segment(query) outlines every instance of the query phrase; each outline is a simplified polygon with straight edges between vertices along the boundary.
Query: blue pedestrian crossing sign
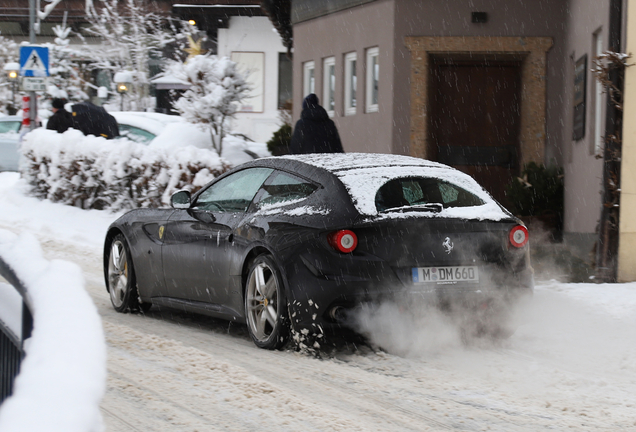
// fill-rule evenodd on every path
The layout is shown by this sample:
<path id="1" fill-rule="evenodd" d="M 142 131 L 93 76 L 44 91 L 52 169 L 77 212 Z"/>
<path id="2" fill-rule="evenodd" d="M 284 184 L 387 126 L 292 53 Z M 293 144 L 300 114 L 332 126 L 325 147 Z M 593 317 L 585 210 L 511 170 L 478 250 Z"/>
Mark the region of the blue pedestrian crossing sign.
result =
<path id="1" fill-rule="evenodd" d="M 49 51 L 48 47 L 32 45 L 20 46 L 20 75 L 23 77 L 45 77 L 50 76 L 49 67 Z"/>

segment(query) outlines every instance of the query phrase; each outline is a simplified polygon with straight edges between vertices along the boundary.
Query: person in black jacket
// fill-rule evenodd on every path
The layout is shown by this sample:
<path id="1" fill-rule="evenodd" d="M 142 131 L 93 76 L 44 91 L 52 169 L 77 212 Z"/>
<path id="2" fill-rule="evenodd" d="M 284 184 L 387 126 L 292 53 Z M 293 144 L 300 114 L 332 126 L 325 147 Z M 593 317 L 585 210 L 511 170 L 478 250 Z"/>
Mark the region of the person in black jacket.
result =
<path id="1" fill-rule="evenodd" d="M 65 110 L 64 106 L 66 102 L 66 99 L 55 98 L 52 102 L 52 110 L 54 114 L 50 117 L 47 123 L 47 129 L 55 130 L 59 133 L 63 133 L 68 129 L 73 127 L 73 120 L 71 114 Z"/>
<path id="2" fill-rule="evenodd" d="M 329 117 L 325 109 L 319 105 L 318 97 L 312 93 L 305 97 L 301 117 L 297 122 L 294 129 L 290 145 L 290 154 L 323 153 L 340 153 L 344 152 L 340 138 L 335 124 Z"/>

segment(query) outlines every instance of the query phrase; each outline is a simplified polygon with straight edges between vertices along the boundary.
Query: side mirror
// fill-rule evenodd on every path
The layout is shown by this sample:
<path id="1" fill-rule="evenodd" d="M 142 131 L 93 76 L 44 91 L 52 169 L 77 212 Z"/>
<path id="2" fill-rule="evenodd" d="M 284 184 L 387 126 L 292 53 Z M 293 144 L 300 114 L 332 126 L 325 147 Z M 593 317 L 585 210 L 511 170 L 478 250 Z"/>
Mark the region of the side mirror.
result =
<path id="1" fill-rule="evenodd" d="M 180 191 L 176 192 L 172 195 L 170 200 L 171 206 L 175 209 L 189 209 L 191 205 L 191 196 L 190 192 L 185 190 Z"/>

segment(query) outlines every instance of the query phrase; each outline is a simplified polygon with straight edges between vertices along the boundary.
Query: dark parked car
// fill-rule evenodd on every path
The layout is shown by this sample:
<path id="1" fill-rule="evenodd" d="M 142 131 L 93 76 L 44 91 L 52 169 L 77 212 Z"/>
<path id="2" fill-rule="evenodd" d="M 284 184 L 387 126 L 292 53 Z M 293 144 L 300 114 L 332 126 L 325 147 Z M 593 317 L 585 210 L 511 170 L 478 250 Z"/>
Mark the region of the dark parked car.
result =
<path id="1" fill-rule="evenodd" d="M 484 299 L 492 295 L 512 296 L 533 291 L 533 278 L 529 260 L 527 230 L 470 177 L 448 166 L 406 156 L 373 154 L 313 155 L 269 157 L 248 162 L 217 178 L 194 195 L 182 190 L 172 195 L 172 208 L 132 210 L 114 222 L 108 230 L 104 248 L 104 274 L 111 299 L 116 311 L 147 310 L 153 303 L 245 323 L 256 346 L 271 349 L 283 347 L 293 329 L 303 334 L 343 329 L 347 324 L 347 313 L 361 304 L 399 296 L 430 296 L 441 304 L 454 297 Z"/>

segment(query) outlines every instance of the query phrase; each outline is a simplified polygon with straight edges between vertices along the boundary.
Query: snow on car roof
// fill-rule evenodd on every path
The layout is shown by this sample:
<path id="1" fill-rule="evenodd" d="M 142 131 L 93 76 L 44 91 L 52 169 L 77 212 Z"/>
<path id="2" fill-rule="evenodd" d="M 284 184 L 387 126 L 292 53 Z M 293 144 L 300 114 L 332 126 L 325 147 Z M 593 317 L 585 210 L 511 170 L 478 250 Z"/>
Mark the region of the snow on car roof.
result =
<path id="1" fill-rule="evenodd" d="M 165 128 L 167 124 L 178 122 L 182 124 L 183 120 L 180 116 L 174 116 L 158 113 L 134 112 L 109 112 L 109 114 L 113 115 L 119 124 L 124 124 L 136 127 L 147 131 L 155 135 L 159 135 Z"/>
<path id="2" fill-rule="evenodd" d="M 434 168 L 449 168 L 448 166 L 435 162 L 409 156 L 392 154 L 364 153 L 330 153 L 328 154 L 286 155 L 281 157 L 291 159 L 295 159 L 311 165 L 326 169 L 332 172 L 356 168 L 369 167 L 403 166 L 407 165 L 420 166 L 424 166 Z"/>
<path id="3" fill-rule="evenodd" d="M 378 214 L 375 202 L 376 193 L 381 186 L 393 179 L 407 177 L 428 177 L 437 178 L 458 186 L 477 196 L 485 203 L 481 206 L 446 208 L 438 213 L 418 213 L 418 215 L 429 217 L 445 217 L 486 220 L 500 220 L 511 217 L 472 177 L 458 170 L 443 164 L 413 157 L 401 155 L 366 153 L 341 153 L 335 154 L 287 155 L 283 158 L 294 159 L 330 171 L 340 179 L 348 191 L 356 208 L 364 216 L 380 216 L 384 218 L 397 218 L 412 217 L 413 213 L 403 213 L 395 212 Z"/>

